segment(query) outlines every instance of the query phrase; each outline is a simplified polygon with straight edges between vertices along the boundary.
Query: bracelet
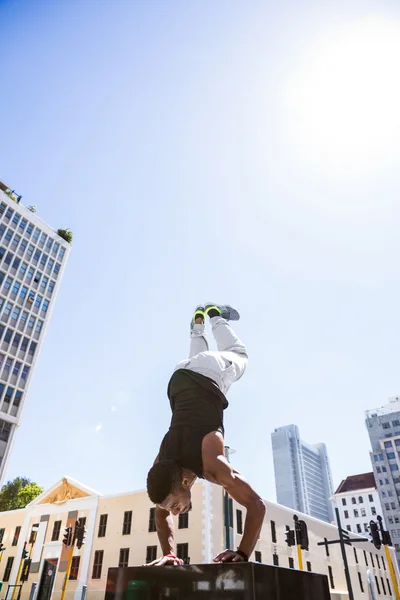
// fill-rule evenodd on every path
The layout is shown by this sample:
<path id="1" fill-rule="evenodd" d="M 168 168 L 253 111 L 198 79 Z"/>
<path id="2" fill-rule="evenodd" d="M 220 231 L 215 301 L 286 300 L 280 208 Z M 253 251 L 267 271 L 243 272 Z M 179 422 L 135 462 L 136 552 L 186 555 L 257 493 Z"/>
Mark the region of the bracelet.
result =
<path id="1" fill-rule="evenodd" d="M 247 554 L 242 551 L 238 550 L 235 552 L 240 555 L 244 560 L 246 562 L 250 561 L 249 560 L 249 558 Z"/>

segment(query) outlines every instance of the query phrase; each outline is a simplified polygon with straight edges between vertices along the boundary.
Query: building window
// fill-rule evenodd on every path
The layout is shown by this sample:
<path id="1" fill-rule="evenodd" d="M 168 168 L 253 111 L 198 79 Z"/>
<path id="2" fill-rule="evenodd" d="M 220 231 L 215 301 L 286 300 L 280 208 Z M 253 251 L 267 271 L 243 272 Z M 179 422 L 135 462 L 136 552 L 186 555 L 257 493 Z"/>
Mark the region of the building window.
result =
<path id="1" fill-rule="evenodd" d="M 259 551 L 255 551 L 255 562 L 262 563 L 262 553 Z"/>
<path id="2" fill-rule="evenodd" d="M 347 520 L 349 517 L 349 515 L 348 510 L 345 510 L 344 512 L 344 516 Z"/>
<path id="3" fill-rule="evenodd" d="M 378 578 L 375 574 L 376 589 L 377 588 L 378 595 L 382 594 L 381 593 L 380 587 L 379 584 Z"/>
<path id="4" fill-rule="evenodd" d="M 18 376 L 22 363 L 16 362 L 15 364 L 12 372 L 13 376 L 18 377 Z"/>
<path id="5" fill-rule="evenodd" d="M 13 536 L 12 546 L 17 546 L 21 529 L 21 526 L 17 526 L 15 530 L 14 537 Z"/>
<path id="6" fill-rule="evenodd" d="M 14 560 L 14 557 L 9 557 L 7 560 L 7 561 L 3 577 L 3 582 L 8 582 L 10 577 L 11 572 Z"/>
<path id="7" fill-rule="evenodd" d="M 359 496 L 359 500 L 358 498 L 359 503 L 363 503 L 363 497 L 361 496 Z"/>
<path id="8" fill-rule="evenodd" d="M 351 526 L 349 525 L 346 526 L 347 531 L 351 531 Z"/>
<path id="9" fill-rule="evenodd" d="M 243 534 L 243 528 L 242 511 L 240 510 L 236 510 L 237 531 L 238 534 Z"/>
<path id="10" fill-rule="evenodd" d="M 390 424 L 389 422 L 386 422 L 382 423 L 382 428 L 384 429 L 388 429 L 390 428 Z"/>
<path id="11" fill-rule="evenodd" d="M 388 589 L 389 596 L 393 595 L 392 594 L 391 587 L 389 581 L 388 577 L 387 579 L 386 577 L 386 581 Z"/>
<path id="12" fill-rule="evenodd" d="M 358 560 L 357 551 L 355 547 L 353 548 L 354 552 L 354 555 L 356 564 L 358 564 Z"/>
<path id="13" fill-rule="evenodd" d="M 392 448 L 392 442 L 390 441 L 385 441 L 384 443 L 384 447 L 387 448 Z"/>
<path id="14" fill-rule="evenodd" d="M 374 515 L 375 517 L 376 513 L 376 509 L 375 507 L 371 507 L 371 511 L 372 515 Z"/>
<path id="15" fill-rule="evenodd" d="M 120 549 L 119 560 L 119 565 L 117 566 L 125 568 L 128 567 L 129 557 L 129 548 L 122 548 Z"/>
<path id="16" fill-rule="evenodd" d="M 395 502 L 391 502 L 391 506 L 392 510 L 395 510 L 396 509 L 396 505 Z"/>
<path id="17" fill-rule="evenodd" d="M 394 459 L 395 457 L 395 453 L 393 452 L 388 452 L 387 454 L 387 458 L 390 459 Z"/>
<path id="18" fill-rule="evenodd" d="M 146 564 L 147 564 L 157 559 L 157 546 L 147 546 L 146 553 Z"/>
<path id="19" fill-rule="evenodd" d="M 21 391 L 17 390 L 14 397 L 13 406 L 15 407 L 19 407 L 20 403 L 21 403 L 22 393 Z"/>
<path id="20" fill-rule="evenodd" d="M 271 535 L 272 541 L 273 543 L 277 543 L 276 528 L 276 526 L 275 521 L 271 520 Z"/>
<path id="21" fill-rule="evenodd" d="M 354 509 L 354 517 L 358 518 L 359 516 L 359 514 L 358 509 Z"/>
<path id="22" fill-rule="evenodd" d="M 356 504 L 356 498 L 354 497 L 352 497 L 352 504 Z"/>
<path id="23" fill-rule="evenodd" d="M 331 589 L 335 589 L 334 579 L 333 576 L 333 571 L 331 566 L 328 566 L 328 572 L 329 576 L 330 584 Z"/>
<path id="24" fill-rule="evenodd" d="M 92 574 L 92 579 L 100 579 L 101 577 L 102 568 L 104 551 L 102 550 L 97 550 L 96 552 L 95 550 L 94 558 Z"/>
<path id="25" fill-rule="evenodd" d="M 24 337 L 21 344 L 21 350 L 22 352 L 26 352 L 27 347 L 29 342 L 29 338 Z"/>
<path id="26" fill-rule="evenodd" d="M 310 561 L 307 561 L 307 571 L 311 572 L 312 570 L 312 566 Z"/>
<path id="27" fill-rule="evenodd" d="M 381 473 L 381 469 L 378 465 L 376 468 L 377 473 Z"/>
<path id="28" fill-rule="evenodd" d="M 78 580 L 79 569 L 80 563 L 80 556 L 74 556 L 72 559 L 71 567 L 70 571 L 69 580 Z"/>
<path id="29" fill-rule="evenodd" d="M 385 508 L 388 512 L 390 510 L 390 506 L 389 503 L 385 503 Z"/>
<path id="30" fill-rule="evenodd" d="M 368 566 L 368 561 L 366 552 L 364 549 L 363 554 L 364 552 L 364 557 L 366 566 Z"/>
<path id="31" fill-rule="evenodd" d="M 39 523 L 35 523 L 37 524 L 33 524 L 32 527 L 29 540 L 29 544 L 34 544 L 36 539 L 37 532 L 39 527 Z"/>
<path id="32" fill-rule="evenodd" d="M 275 566 L 279 566 L 279 555 L 276 553 L 274 553 L 273 556 L 273 565 Z"/>
<path id="33" fill-rule="evenodd" d="M 371 563 L 373 568 L 375 568 L 374 560 L 373 557 L 372 553 L 370 553 Z"/>
<path id="34" fill-rule="evenodd" d="M 187 512 L 179 514 L 178 521 L 178 529 L 185 529 L 189 527 L 189 513 L 187 510 Z"/>
<path id="35" fill-rule="evenodd" d="M 106 533 L 107 524 L 108 516 L 107 514 L 101 514 L 100 517 L 99 522 L 98 537 L 105 537 Z"/>
<path id="36" fill-rule="evenodd" d="M 347 503 L 345 498 L 342 498 L 342 505 L 345 506 L 346 506 Z"/>
<path id="37" fill-rule="evenodd" d="M 131 533 L 132 515 L 132 511 L 125 511 L 124 513 L 123 528 L 122 535 L 128 535 Z"/>
<path id="38" fill-rule="evenodd" d="M 30 370 L 30 367 L 29 367 L 25 365 L 23 368 L 21 376 L 21 380 L 26 380 L 28 378 Z"/>
<path id="39" fill-rule="evenodd" d="M 291 557 L 288 558 L 289 568 L 294 569 L 294 559 Z"/>
<path id="40" fill-rule="evenodd" d="M 386 567 L 383 555 L 381 558 L 381 559 L 383 567 L 383 568 L 386 572 Z"/>
<path id="41" fill-rule="evenodd" d="M 364 593 L 364 589 L 362 580 L 362 576 L 361 576 L 360 572 L 358 572 L 358 576 L 360 588 L 361 592 Z"/>
<path id="42" fill-rule="evenodd" d="M 182 544 L 177 544 L 177 556 L 184 561 L 184 565 L 189 563 L 189 554 L 188 543 L 180 543 Z"/>
<path id="43" fill-rule="evenodd" d="M 380 556 L 376 555 L 376 559 L 379 570 L 381 568 L 380 564 L 379 557 Z"/>
<path id="44" fill-rule="evenodd" d="M 357 533 L 361 533 L 362 531 L 361 526 L 362 525 L 358 524 L 356 526 L 357 529 Z"/>
<path id="45" fill-rule="evenodd" d="M 361 510 L 361 516 L 364 517 L 366 516 L 366 511 L 363 507 Z"/>
<path id="46" fill-rule="evenodd" d="M 52 535 L 51 540 L 52 541 L 58 541 L 59 539 L 60 532 L 61 528 L 61 520 L 59 520 L 54 522 Z"/>
<path id="47" fill-rule="evenodd" d="M 368 523 L 364 523 L 364 532 L 368 533 L 369 531 L 369 527 Z"/>

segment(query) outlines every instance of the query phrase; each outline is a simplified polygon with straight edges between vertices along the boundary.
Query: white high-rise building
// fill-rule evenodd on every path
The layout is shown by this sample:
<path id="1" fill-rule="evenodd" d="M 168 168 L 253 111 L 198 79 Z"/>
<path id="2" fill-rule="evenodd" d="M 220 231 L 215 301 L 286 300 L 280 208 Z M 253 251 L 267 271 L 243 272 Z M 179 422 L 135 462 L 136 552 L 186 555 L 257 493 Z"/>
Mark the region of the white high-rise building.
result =
<path id="1" fill-rule="evenodd" d="M 30 383 L 63 274 L 71 246 L 32 211 L 20 203 L 20 197 L 0 181 L 0 486 L 17 428 L 21 419 Z"/>
<path id="2" fill-rule="evenodd" d="M 331 522 L 333 518 L 332 504 L 330 499 L 333 493 L 332 479 L 328 456 L 325 444 L 321 443 L 311 445 L 301 440 L 298 427 L 293 425 L 276 428 L 272 435 L 272 441 L 277 502 L 285 506 L 327 522 Z"/>

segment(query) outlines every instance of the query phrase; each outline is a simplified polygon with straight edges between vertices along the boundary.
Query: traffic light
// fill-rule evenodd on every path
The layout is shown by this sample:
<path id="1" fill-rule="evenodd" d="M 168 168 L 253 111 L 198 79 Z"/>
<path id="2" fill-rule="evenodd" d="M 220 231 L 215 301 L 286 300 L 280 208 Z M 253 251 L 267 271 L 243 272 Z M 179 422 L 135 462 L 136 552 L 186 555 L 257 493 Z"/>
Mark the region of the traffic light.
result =
<path id="1" fill-rule="evenodd" d="M 31 563 L 32 562 L 30 558 L 28 558 L 24 560 L 24 562 L 20 578 L 20 582 L 25 582 L 28 580 L 29 576 L 30 569 Z"/>
<path id="2" fill-rule="evenodd" d="M 79 519 L 76 523 L 75 528 L 74 540 L 76 540 L 76 545 L 79 550 L 82 546 L 85 542 L 86 532 L 86 527 L 84 526 L 84 522 Z"/>
<path id="3" fill-rule="evenodd" d="M 72 539 L 72 527 L 66 527 L 65 530 L 65 532 L 63 536 L 63 544 L 68 547 L 69 546 L 71 545 Z"/>
<path id="4" fill-rule="evenodd" d="M 303 550 L 309 551 L 309 545 L 308 530 L 306 522 L 302 520 L 298 520 L 299 530 L 299 538 L 298 543 L 301 547 L 302 551 Z"/>
<path id="5" fill-rule="evenodd" d="M 372 538 L 372 541 L 374 545 L 378 550 L 380 549 L 382 544 L 377 523 L 372 520 L 370 522 L 370 530 Z"/>
<path id="6" fill-rule="evenodd" d="M 382 533 L 382 542 L 384 546 L 392 546 L 392 543 L 389 531 L 383 530 Z"/>
<path id="7" fill-rule="evenodd" d="M 21 557 L 22 559 L 26 559 L 28 556 L 28 551 L 26 549 L 26 541 L 25 543 L 22 551 L 22 555 Z"/>
<path id="8" fill-rule="evenodd" d="M 294 530 L 288 529 L 285 533 L 286 537 L 285 541 L 290 548 L 290 546 L 294 546 L 296 545 L 295 532 Z"/>

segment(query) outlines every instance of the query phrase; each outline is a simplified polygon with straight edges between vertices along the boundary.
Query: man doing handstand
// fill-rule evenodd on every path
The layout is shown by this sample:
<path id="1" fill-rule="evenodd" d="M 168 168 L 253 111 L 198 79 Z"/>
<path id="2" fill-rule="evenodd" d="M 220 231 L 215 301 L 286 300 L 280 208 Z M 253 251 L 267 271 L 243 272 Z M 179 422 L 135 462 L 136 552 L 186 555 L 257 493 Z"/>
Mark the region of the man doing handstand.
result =
<path id="1" fill-rule="evenodd" d="M 218 305 L 210 303 L 196 308 L 191 324 L 191 341 L 189 358 L 179 363 L 169 382 L 168 391 L 172 414 L 170 427 L 161 444 L 158 456 L 148 474 L 147 487 L 150 500 L 156 504 L 156 526 L 164 558 L 153 561 L 150 565 L 183 564 L 175 553 L 174 530 L 171 514 L 176 515 L 189 511 L 191 504 L 191 488 L 198 477 L 222 486 L 230 496 L 247 509 L 243 537 L 237 550 L 226 550 L 215 557 L 214 562 L 232 562 L 247 561 L 254 548 L 259 537 L 265 513 L 265 503 L 237 471 L 231 467 L 224 455 L 224 441 L 223 410 L 227 408 L 228 402 L 225 396 L 231 384 L 243 375 L 248 361 L 246 349 L 234 332 L 228 321 L 239 320 L 239 313 L 229 305 Z M 218 351 L 210 351 L 205 332 L 205 315 L 209 316 Z"/>

